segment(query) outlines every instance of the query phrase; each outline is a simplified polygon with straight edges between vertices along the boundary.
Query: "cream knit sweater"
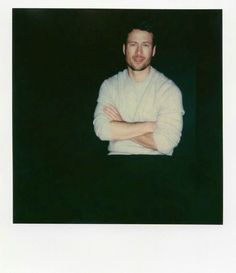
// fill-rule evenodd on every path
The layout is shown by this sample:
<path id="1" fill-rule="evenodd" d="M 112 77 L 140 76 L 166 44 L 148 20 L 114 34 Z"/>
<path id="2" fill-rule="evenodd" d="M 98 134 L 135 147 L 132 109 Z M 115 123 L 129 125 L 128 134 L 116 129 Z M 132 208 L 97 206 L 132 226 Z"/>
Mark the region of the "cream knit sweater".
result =
<path id="1" fill-rule="evenodd" d="M 94 115 L 94 127 L 96 135 L 102 140 L 106 140 L 110 142 L 108 148 L 110 154 L 153 154 L 151 155 L 161 154 L 172 155 L 174 149 L 178 144 L 180 140 L 183 125 L 183 121 L 182 117 L 184 112 L 181 93 L 178 87 L 169 79 L 152 67 L 150 72 L 144 81 L 136 83 L 129 77 L 127 69 L 104 81 L 100 89 L 97 104 Z M 103 111 L 103 107 L 110 104 L 117 108 L 124 121 L 129 122 L 135 122 L 156 121 L 157 125 L 153 136 L 158 150 L 152 150 L 144 147 L 130 140 L 114 141 L 110 140 L 109 124 L 110 120 Z"/>

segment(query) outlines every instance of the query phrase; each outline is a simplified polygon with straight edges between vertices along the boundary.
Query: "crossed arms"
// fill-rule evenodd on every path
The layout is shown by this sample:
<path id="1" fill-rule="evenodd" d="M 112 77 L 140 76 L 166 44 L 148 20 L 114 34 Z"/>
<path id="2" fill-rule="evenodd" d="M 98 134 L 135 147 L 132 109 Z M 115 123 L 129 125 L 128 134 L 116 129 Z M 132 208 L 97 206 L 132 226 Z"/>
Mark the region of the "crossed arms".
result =
<path id="1" fill-rule="evenodd" d="M 119 112 L 115 107 L 111 105 L 108 105 L 103 107 L 103 111 L 110 120 L 109 126 L 110 132 L 111 140 L 130 140 L 152 150 L 157 150 L 156 144 L 153 137 L 153 133 L 155 130 L 156 126 L 156 122 L 125 122 L 122 118 Z"/>
<path id="2" fill-rule="evenodd" d="M 153 97 L 155 101 L 155 105 L 150 105 L 150 109 L 154 111 L 158 108 L 158 113 L 154 115 L 146 113 L 146 117 L 150 117 L 150 121 L 140 122 L 128 122 L 123 119 L 121 114 L 118 109 L 114 106 L 113 102 L 117 99 L 115 91 L 106 80 L 102 85 L 99 93 L 98 102 L 95 110 L 93 124 L 96 135 L 103 141 L 110 141 L 109 147 L 111 151 L 119 151 L 123 152 L 126 149 L 132 153 L 136 153 L 137 146 L 143 147 L 159 154 L 172 155 L 174 149 L 179 143 L 181 136 L 183 124 L 183 119 L 182 117 L 184 113 L 182 102 L 182 96 L 180 90 L 175 85 L 168 83 L 166 86 L 162 87 L 162 92 L 158 100 Z M 143 102 L 141 103 L 148 103 L 148 101 Z M 135 144 L 133 146 L 130 141 Z"/>

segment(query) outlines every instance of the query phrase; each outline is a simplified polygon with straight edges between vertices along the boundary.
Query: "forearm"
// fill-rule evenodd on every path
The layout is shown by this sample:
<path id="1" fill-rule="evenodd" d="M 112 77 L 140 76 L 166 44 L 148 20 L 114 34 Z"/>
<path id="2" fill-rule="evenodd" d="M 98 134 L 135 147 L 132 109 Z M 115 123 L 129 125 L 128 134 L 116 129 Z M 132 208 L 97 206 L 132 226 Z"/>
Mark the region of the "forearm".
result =
<path id="1" fill-rule="evenodd" d="M 134 142 L 139 144 L 145 147 L 153 150 L 157 150 L 156 144 L 154 140 L 153 133 L 146 133 L 146 134 L 132 138 L 131 140 Z"/>
<path id="2" fill-rule="evenodd" d="M 111 141 L 112 140 L 124 140 L 131 139 L 144 135 L 148 133 L 152 133 L 154 131 L 155 127 L 155 123 L 153 122 L 138 122 L 130 123 L 122 121 L 111 121 L 109 126 L 110 130 Z"/>

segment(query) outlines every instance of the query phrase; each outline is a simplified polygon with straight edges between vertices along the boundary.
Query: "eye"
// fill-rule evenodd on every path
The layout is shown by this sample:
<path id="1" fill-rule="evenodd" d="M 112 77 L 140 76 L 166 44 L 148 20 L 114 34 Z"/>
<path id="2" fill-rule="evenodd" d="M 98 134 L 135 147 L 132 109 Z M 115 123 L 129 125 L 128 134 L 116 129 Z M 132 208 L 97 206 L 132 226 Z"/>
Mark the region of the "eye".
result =
<path id="1" fill-rule="evenodd" d="M 143 46 L 146 47 L 150 47 L 150 44 L 148 43 L 144 43 Z"/>
<path id="2" fill-rule="evenodd" d="M 135 42 L 131 42 L 128 44 L 131 48 L 132 47 L 136 46 L 136 43 Z"/>

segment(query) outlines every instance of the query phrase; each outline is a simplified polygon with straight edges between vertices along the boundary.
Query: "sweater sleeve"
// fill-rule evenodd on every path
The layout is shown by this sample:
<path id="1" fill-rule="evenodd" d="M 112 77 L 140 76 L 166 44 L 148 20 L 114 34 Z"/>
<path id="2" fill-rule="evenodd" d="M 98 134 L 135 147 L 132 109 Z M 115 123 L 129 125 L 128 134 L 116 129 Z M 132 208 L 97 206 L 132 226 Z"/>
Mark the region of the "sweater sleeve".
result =
<path id="1" fill-rule="evenodd" d="M 109 118 L 106 116 L 102 108 L 106 105 L 112 104 L 113 106 L 112 90 L 109 85 L 106 79 L 102 84 L 100 88 L 99 95 L 97 101 L 97 105 L 94 114 L 94 118 L 93 122 L 95 133 L 101 140 L 106 141 L 110 140 L 109 122 L 110 122 Z"/>
<path id="2" fill-rule="evenodd" d="M 162 99 L 160 110 L 157 117 L 157 125 L 154 134 L 154 140 L 156 144 L 157 150 L 163 154 L 172 155 L 174 149 L 178 144 L 180 140 L 182 132 L 183 124 L 183 116 L 184 112 L 182 100 L 182 96 L 180 91 L 176 85 L 173 84 L 168 87 L 163 96 L 163 101 Z"/>

